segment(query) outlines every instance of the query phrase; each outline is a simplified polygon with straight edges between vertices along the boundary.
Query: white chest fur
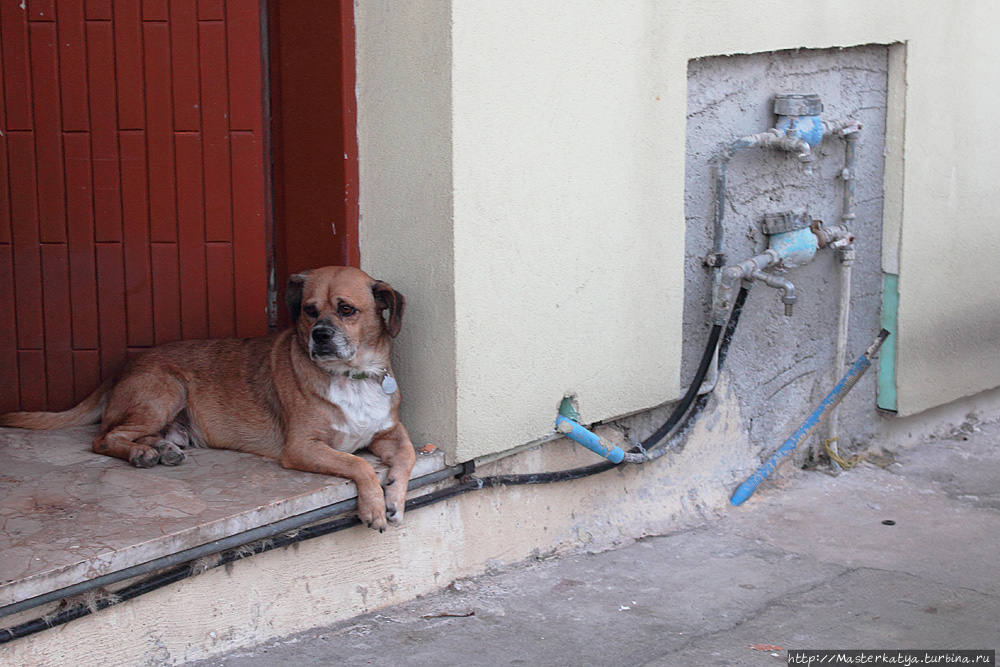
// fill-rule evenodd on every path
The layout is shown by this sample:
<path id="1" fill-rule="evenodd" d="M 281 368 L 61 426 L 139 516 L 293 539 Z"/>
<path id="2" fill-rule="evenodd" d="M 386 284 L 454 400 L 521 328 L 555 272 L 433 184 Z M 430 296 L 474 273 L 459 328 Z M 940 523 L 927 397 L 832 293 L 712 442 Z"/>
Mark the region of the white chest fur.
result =
<path id="1" fill-rule="evenodd" d="M 336 377 L 330 383 L 327 394 L 327 400 L 341 409 L 344 421 L 331 423 L 331 428 L 342 436 L 334 447 L 340 451 L 353 452 L 370 444 L 375 435 L 394 426 L 391 416 L 391 395 L 385 393 L 376 379 L 356 380 L 345 377 Z"/>

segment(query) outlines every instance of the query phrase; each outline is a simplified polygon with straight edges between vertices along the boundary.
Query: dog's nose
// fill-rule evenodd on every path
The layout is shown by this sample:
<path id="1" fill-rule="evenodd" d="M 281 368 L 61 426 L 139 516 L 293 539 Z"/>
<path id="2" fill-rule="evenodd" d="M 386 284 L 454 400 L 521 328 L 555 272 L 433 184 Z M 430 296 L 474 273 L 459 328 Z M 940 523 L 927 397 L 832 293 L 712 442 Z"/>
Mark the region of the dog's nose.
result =
<path id="1" fill-rule="evenodd" d="M 311 336 L 315 343 L 320 344 L 325 344 L 330 342 L 334 336 L 334 329 L 327 327 L 316 327 L 312 329 Z"/>

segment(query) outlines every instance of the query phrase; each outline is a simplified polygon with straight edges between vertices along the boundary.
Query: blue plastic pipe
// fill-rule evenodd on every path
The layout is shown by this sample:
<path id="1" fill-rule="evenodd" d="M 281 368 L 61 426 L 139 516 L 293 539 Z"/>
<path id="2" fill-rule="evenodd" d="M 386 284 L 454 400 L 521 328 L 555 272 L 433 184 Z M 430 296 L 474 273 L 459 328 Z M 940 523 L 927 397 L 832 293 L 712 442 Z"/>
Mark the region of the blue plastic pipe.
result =
<path id="1" fill-rule="evenodd" d="M 883 329 L 870 347 L 855 362 L 834 388 L 792 436 L 788 438 L 760 468 L 737 489 L 731 499 L 731 505 L 740 506 L 756 491 L 758 487 L 828 415 L 856 384 L 871 365 L 871 358 L 888 336 L 889 332 Z"/>
<path id="2" fill-rule="evenodd" d="M 626 453 L 619 447 L 606 442 L 599 436 L 572 420 L 567 418 L 560 414 L 556 420 L 556 430 L 577 443 L 617 464 L 623 462 Z"/>

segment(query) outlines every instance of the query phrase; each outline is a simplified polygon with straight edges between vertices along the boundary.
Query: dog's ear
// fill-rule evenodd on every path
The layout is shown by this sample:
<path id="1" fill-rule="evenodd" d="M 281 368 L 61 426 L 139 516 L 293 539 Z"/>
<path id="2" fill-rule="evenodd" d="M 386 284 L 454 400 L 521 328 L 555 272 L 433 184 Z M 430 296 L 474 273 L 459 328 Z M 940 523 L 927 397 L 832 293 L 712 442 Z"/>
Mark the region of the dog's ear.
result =
<path id="1" fill-rule="evenodd" d="M 306 270 L 299 273 L 289 276 L 285 294 L 285 298 L 292 322 L 295 322 L 298 318 L 300 313 L 303 289 L 309 270 Z"/>
<path id="2" fill-rule="evenodd" d="M 380 313 L 388 309 L 388 334 L 394 339 L 401 330 L 401 321 L 405 306 L 405 297 L 383 281 L 376 281 L 372 286 L 372 290 L 375 301 L 376 307 Z"/>

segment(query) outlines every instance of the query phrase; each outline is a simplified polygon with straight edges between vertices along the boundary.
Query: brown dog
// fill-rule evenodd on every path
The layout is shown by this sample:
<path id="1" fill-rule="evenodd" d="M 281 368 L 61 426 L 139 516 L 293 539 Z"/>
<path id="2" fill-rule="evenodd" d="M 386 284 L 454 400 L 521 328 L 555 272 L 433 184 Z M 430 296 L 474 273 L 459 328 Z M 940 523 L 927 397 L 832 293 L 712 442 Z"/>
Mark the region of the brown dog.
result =
<path id="1" fill-rule="evenodd" d="M 275 458 L 283 467 L 352 479 L 357 485 L 359 517 L 365 524 L 380 531 L 402 520 L 407 483 L 415 460 L 414 448 L 398 416 L 400 397 L 390 366 L 391 339 L 398 335 L 405 299 L 388 285 L 352 267 L 326 267 L 290 276 L 285 297 L 295 325 L 290 329 L 261 338 L 177 342 L 153 349 L 132 360 L 115 383 L 107 382 L 79 405 L 62 413 L 13 413 L 0 417 L 0 425 L 34 429 L 51 429 L 102 422 L 101 431 L 93 443 L 93 451 L 122 459 L 138 467 L 181 464 L 185 456 L 180 448 L 190 445 L 238 450 Z M 352 453 L 366 447 L 388 466 L 384 495 L 372 466 Z"/>

